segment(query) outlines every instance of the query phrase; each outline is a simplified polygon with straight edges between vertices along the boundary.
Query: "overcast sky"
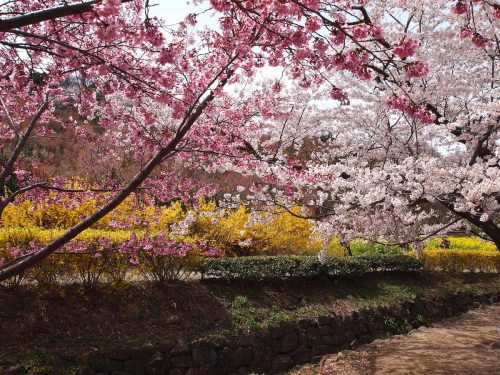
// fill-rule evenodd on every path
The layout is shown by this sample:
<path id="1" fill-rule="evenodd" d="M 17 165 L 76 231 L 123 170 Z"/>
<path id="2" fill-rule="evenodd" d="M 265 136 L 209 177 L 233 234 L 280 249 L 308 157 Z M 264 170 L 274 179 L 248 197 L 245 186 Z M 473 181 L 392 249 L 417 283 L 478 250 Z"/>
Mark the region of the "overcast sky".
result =
<path id="1" fill-rule="evenodd" d="M 195 6 L 188 4 L 188 0 L 152 0 L 149 4 L 157 4 L 151 8 L 151 13 L 156 16 L 163 19 L 168 24 L 172 24 L 180 22 L 184 17 L 191 13 L 199 13 L 209 7 L 208 2 L 201 6 Z M 216 18 L 208 14 L 199 17 L 198 20 L 201 25 L 210 24 L 214 25 L 217 24 Z"/>
<path id="2" fill-rule="evenodd" d="M 150 4 L 155 6 L 151 8 L 150 13 L 162 19 L 169 25 L 177 23 L 184 19 L 189 13 L 200 13 L 209 8 L 209 4 L 207 0 L 202 6 L 195 6 L 188 4 L 188 0 L 150 0 Z M 213 10 L 201 15 L 197 18 L 198 22 L 198 26 L 207 26 L 213 29 L 218 29 L 218 21 L 217 16 L 213 14 Z M 280 77 L 282 69 L 276 68 L 266 67 L 260 70 L 257 76 L 275 79 Z"/>

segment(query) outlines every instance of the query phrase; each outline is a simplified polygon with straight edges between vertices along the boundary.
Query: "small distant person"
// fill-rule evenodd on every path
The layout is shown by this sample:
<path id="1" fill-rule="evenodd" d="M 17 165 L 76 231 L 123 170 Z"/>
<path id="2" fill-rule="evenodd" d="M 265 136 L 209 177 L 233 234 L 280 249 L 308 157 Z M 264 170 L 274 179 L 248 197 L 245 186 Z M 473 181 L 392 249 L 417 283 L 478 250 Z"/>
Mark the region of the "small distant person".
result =
<path id="1" fill-rule="evenodd" d="M 410 252 L 411 251 L 409 243 L 404 243 L 401 247 L 404 254 L 406 254 Z"/>
<path id="2" fill-rule="evenodd" d="M 441 240 L 439 247 L 443 249 L 449 249 L 450 247 L 450 242 L 447 236 L 443 236 L 442 235 Z"/>
<path id="3" fill-rule="evenodd" d="M 350 246 L 350 242 L 348 239 L 342 238 L 339 242 L 339 243 L 343 248 L 344 246 L 345 251 L 345 255 L 350 256 L 352 256 L 352 252 Z"/>

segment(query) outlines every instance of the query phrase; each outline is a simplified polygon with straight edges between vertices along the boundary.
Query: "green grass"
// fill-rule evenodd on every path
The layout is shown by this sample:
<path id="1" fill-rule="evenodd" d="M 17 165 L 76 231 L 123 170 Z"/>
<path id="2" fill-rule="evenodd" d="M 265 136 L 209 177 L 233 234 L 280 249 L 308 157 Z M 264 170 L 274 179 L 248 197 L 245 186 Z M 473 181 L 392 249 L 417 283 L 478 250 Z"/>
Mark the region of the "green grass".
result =
<path id="1" fill-rule="evenodd" d="M 36 347 L 34 348 L 23 348 L 19 354 L 22 355 L 23 360 L 22 364 L 23 370 L 23 374 L 37 375 L 40 374 L 54 374 L 54 369 L 57 369 L 57 375 L 73 375 L 77 373 L 79 369 L 79 365 L 66 358 L 61 358 L 56 356 L 47 349 Z"/>
<path id="2" fill-rule="evenodd" d="M 231 304 L 230 310 L 233 320 L 233 329 L 235 333 L 248 332 L 254 330 L 258 330 L 263 329 L 264 325 L 257 312 L 256 308 L 248 301 L 247 297 L 243 296 L 237 296 Z"/>

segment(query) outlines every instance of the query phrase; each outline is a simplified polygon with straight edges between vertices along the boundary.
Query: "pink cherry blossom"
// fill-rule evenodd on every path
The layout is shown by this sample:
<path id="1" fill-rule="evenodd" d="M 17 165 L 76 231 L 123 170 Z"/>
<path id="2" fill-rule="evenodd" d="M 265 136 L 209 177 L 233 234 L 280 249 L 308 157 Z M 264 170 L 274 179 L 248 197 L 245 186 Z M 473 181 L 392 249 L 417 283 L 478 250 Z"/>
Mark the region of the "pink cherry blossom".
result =
<path id="1" fill-rule="evenodd" d="M 460 29 L 459 34 L 460 38 L 467 38 L 473 34 L 473 30 L 469 27 L 467 26 L 465 26 Z"/>
<path id="2" fill-rule="evenodd" d="M 392 12 L 404 4 L 400 1 L 354 1 L 194 0 L 212 13 L 218 26 L 202 25 L 189 16 L 177 26 L 167 26 L 163 20 L 152 16 L 145 0 L 104 0 L 74 14 L 61 17 L 58 7 L 74 6 L 78 1 L 38 0 L 4 1 L 0 29 L 0 112 L 0 147 L 7 152 L 7 161 L 0 168 L 0 215 L 7 206 L 27 197 L 53 203 L 64 199 L 67 205 L 76 205 L 79 194 L 63 191 L 70 176 L 81 173 L 90 179 L 79 196 L 96 198 L 100 207 L 52 245 L 35 244 L 34 254 L 23 261 L 0 269 L 0 281 L 22 272 L 25 267 L 53 253 L 108 214 L 118 228 L 125 224 L 112 214 L 118 205 L 139 189 L 150 189 L 162 200 L 178 194 L 185 200 L 216 188 L 192 176 L 218 176 L 230 173 L 247 178 L 258 201 L 281 202 L 286 207 L 300 200 L 309 207 L 334 209 L 330 223 L 345 235 L 360 235 L 362 228 L 372 238 L 407 238 L 431 232 L 430 215 L 418 199 L 447 211 L 444 221 L 450 225 L 456 215 L 494 237 L 498 210 L 498 138 L 498 102 L 491 86 L 496 59 L 494 18 L 499 8 L 490 1 L 412 2 L 402 14 Z M 149 236 L 130 240 L 130 260 L 140 260 L 141 251 L 161 252 L 159 244 L 166 243 L 171 254 L 187 254 L 192 248 L 177 238 Z M 58 143 L 69 138 L 77 158 L 64 151 L 69 160 L 66 168 L 44 141 Z M 258 78 L 268 66 L 279 72 L 270 82 Z M 140 214 L 131 214 L 130 220 L 139 226 Z M 92 244 L 76 244 L 75 251 Z M 98 195 L 99 187 L 110 192 Z M 190 230 L 187 221 L 181 230 Z"/>
<path id="3" fill-rule="evenodd" d="M 370 25 L 364 24 L 360 24 L 362 25 L 357 25 L 352 28 L 352 32 L 354 39 L 359 40 L 361 40 L 366 39 L 372 29 Z"/>
<path id="4" fill-rule="evenodd" d="M 486 47 L 487 41 L 483 36 L 478 33 L 475 33 L 472 38 L 472 42 L 477 48 L 481 48 L 482 49 Z"/>
<path id="5" fill-rule="evenodd" d="M 461 14 L 465 14 L 467 11 L 467 6 L 466 2 L 462 0 L 458 0 L 454 6 L 452 6 L 452 12 L 459 15 Z"/>
<path id="6" fill-rule="evenodd" d="M 399 58 L 404 59 L 413 55 L 418 45 L 417 41 L 410 39 L 405 41 L 404 41 L 394 45 L 392 50 L 394 54 L 398 56 Z"/>
<path id="7" fill-rule="evenodd" d="M 410 78 L 420 78 L 426 76 L 429 72 L 429 65 L 427 62 L 419 61 L 415 61 L 406 66 L 405 71 L 406 69 L 406 75 Z"/>

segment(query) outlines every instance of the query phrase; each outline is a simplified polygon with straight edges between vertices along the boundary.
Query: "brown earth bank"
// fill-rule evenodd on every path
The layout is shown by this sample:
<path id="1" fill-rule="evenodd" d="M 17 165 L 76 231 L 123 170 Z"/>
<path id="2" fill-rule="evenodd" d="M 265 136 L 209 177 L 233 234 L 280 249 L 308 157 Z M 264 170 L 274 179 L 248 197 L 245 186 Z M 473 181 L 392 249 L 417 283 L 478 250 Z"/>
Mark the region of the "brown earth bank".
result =
<path id="1" fill-rule="evenodd" d="M 311 319 L 330 314 L 345 315 L 363 308 L 400 303 L 426 297 L 452 294 L 458 292 L 483 293 L 500 291 L 500 275 L 380 274 L 347 280 L 299 280 L 283 282 L 263 283 L 234 282 L 230 284 L 214 281 L 181 282 L 160 288 L 146 283 L 107 287 L 96 290 L 85 290 L 76 285 L 50 290 L 28 288 L 14 289 L 0 288 L 0 373 L 39 374 L 74 374 L 84 364 L 119 353 L 128 353 L 139 348 L 179 347 L 198 339 L 217 341 L 224 337 L 234 338 L 245 333 L 259 331 L 304 319 Z"/>
<path id="2" fill-rule="evenodd" d="M 290 375 L 383 375 L 387 374 L 424 375 L 433 374 L 460 375 L 495 375 L 500 373 L 500 303 L 492 306 L 470 311 L 460 316 L 447 319 L 428 328 L 424 327 L 411 331 L 408 335 L 397 335 L 385 340 L 377 340 L 354 351 L 345 351 L 337 354 L 323 357 L 320 365 L 309 366 L 290 372 Z"/>

